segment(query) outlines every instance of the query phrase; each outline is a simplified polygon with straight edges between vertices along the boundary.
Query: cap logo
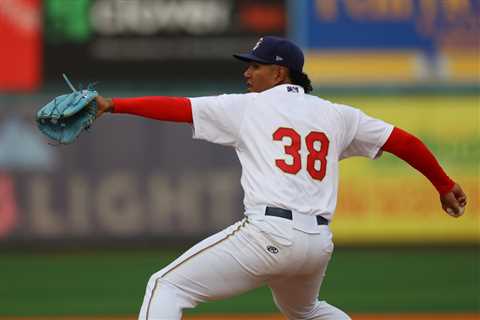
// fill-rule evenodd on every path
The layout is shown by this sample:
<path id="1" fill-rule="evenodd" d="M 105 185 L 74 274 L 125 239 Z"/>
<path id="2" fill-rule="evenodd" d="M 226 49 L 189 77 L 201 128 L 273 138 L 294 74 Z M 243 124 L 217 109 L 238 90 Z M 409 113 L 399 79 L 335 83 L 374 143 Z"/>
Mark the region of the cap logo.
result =
<path id="1" fill-rule="evenodd" d="M 260 45 L 263 41 L 263 37 L 261 38 L 260 38 L 253 48 L 252 51 L 255 51 Z"/>
<path id="2" fill-rule="evenodd" d="M 275 56 L 275 61 L 283 61 L 284 59 L 283 58 L 279 56 Z"/>

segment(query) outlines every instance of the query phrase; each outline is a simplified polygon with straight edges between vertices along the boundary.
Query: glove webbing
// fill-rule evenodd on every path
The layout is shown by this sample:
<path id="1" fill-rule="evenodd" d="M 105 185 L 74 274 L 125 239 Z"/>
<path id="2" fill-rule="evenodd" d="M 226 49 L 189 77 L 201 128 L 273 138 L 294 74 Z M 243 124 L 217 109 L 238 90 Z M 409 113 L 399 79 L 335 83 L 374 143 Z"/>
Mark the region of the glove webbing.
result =
<path id="1" fill-rule="evenodd" d="M 62 75 L 65 81 L 72 91 L 72 92 L 76 93 L 78 92 L 70 81 L 66 74 L 62 72 Z M 96 81 L 87 85 L 87 90 L 94 90 L 95 86 L 100 82 Z M 94 120 L 95 119 L 89 119 L 89 122 L 85 128 L 85 132 L 86 130 L 88 132 Z M 59 114 L 57 107 L 57 98 L 55 98 L 54 101 L 54 106 L 53 110 Z M 60 142 L 54 143 L 48 142 L 49 145 L 54 146 L 58 146 L 64 144 Z M 54 119 L 57 121 L 62 118 L 60 116 Z M 65 125 L 64 123 L 60 123 L 60 126 L 64 127 Z M 63 140 L 64 132 L 63 130 L 62 132 L 62 139 L 60 140 Z M 79 88 L 80 86 L 80 91 L 82 90 L 82 86 L 80 83 Z"/>

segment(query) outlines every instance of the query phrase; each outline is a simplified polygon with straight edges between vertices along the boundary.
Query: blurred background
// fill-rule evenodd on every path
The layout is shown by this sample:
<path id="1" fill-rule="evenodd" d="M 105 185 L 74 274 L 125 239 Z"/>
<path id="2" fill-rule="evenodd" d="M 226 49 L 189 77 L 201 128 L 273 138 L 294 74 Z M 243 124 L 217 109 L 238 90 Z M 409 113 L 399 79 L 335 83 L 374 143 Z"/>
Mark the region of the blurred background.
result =
<path id="1" fill-rule="evenodd" d="M 242 74 L 245 65 L 232 59 L 232 53 L 249 51 L 262 35 L 288 36 L 302 47 L 306 55 L 305 71 L 313 81 L 316 95 L 356 107 L 407 130 L 421 138 L 432 149 L 450 176 L 461 184 L 470 199 L 464 218 L 453 219 L 442 213 L 436 191 L 426 179 L 403 162 L 387 154 L 378 160 L 350 159 L 342 162 L 339 203 L 332 227 L 337 248 L 320 296 L 352 313 L 480 312 L 480 212 L 479 208 L 480 132 L 480 0 L 51 0 L 0 0 L 0 315 L 128 315 L 137 313 L 149 275 L 160 269 L 190 245 L 240 219 L 243 213 L 240 168 L 233 150 L 191 139 L 190 127 L 127 116 L 104 116 L 72 145 L 53 147 L 37 130 L 34 118 L 37 110 L 54 97 L 69 91 L 60 74 L 66 73 L 78 88 L 98 81 L 97 90 L 105 96 L 179 95 L 188 97 L 245 91 Z M 237 312 L 277 312 L 267 289 L 263 288 L 230 301 L 207 304 L 194 312 L 200 313 Z"/>

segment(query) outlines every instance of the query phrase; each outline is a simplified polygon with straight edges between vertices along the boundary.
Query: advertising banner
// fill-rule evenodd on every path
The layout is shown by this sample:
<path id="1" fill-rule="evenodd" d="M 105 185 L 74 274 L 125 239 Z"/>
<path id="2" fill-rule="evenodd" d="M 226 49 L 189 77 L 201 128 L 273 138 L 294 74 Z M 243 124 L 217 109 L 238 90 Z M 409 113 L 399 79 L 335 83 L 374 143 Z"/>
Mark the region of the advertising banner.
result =
<path id="1" fill-rule="evenodd" d="M 480 83 L 479 67 L 480 0 L 302 0 L 289 2 L 291 20 L 290 33 L 310 53 L 307 57 L 307 70 L 317 82 L 349 83 L 370 82 L 379 83 L 383 82 L 406 83 L 426 81 L 447 81 L 461 83 Z"/>
<path id="2" fill-rule="evenodd" d="M 242 191 L 240 185 L 240 166 L 233 149 L 191 139 L 192 129 L 186 125 L 171 124 L 130 116 L 106 116 L 95 123 L 91 131 L 83 134 L 74 144 L 54 147 L 48 144 L 32 122 L 32 108 L 15 105 L 16 114 L 0 108 L 0 244 L 35 243 L 45 239 L 62 246 L 67 240 L 93 243 L 106 240 L 120 245 L 138 240 L 145 241 L 168 238 L 174 240 L 197 239 L 220 230 L 243 217 Z M 340 163 L 340 184 L 338 204 L 331 226 L 336 244 L 358 245 L 407 244 L 471 244 L 480 242 L 479 165 L 479 107 L 477 97 L 390 97 L 378 98 L 353 97 L 334 100 L 361 108 L 367 113 L 393 123 L 420 137 L 433 151 L 450 176 L 461 184 L 469 198 L 465 215 L 455 220 L 442 211 L 437 192 L 427 179 L 404 162 L 387 153 L 376 161 L 360 158 L 346 159 Z M 33 96 L 20 102 L 25 106 L 49 100 L 47 96 Z"/>
<path id="3" fill-rule="evenodd" d="M 478 135 L 480 128 L 480 107 L 477 97 L 462 97 L 456 96 L 424 97 L 382 98 L 361 98 L 343 99 L 343 103 L 350 103 L 361 107 L 366 113 L 385 120 L 418 136 L 433 152 L 450 177 L 461 185 L 468 197 L 468 203 L 465 215 L 457 219 L 451 217 L 442 211 L 437 191 L 426 178 L 403 161 L 388 153 L 384 153 L 379 159 L 374 161 L 358 158 L 347 159 L 341 162 L 341 178 L 338 205 L 332 228 L 337 243 L 381 245 L 385 244 L 442 243 L 448 245 L 467 243 L 480 243 L 480 169 L 478 159 L 480 159 L 480 146 Z"/>
<path id="4" fill-rule="evenodd" d="M 28 91 L 36 89 L 40 85 L 42 68 L 41 67 L 42 57 L 41 53 L 42 47 L 42 27 L 41 4 L 41 0 L 1 0 L 0 6 L 0 91 Z"/>
<path id="5" fill-rule="evenodd" d="M 232 59 L 232 53 L 242 52 L 253 46 L 262 34 L 284 35 L 286 27 L 285 1 L 261 0 L 201 0 L 197 1 L 183 0 L 133 0 L 129 1 L 117 0 L 45 0 L 44 4 L 45 20 L 45 72 L 47 79 L 56 78 L 63 72 L 68 72 L 78 77 L 127 81 L 134 79 L 180 80 L 189 81 L 209 78 L 232 78 L 238 75 L 238 69 Z"/>

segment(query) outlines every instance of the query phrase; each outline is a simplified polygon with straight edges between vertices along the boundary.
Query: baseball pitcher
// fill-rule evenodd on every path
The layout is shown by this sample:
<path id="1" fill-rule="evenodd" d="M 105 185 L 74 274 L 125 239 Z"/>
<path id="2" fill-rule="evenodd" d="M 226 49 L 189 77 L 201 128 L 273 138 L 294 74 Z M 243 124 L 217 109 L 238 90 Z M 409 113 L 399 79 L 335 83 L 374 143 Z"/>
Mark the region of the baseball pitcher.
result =
<path id="1" fill-rule="evenodd" d="M 268 36 L 260 39 L 249 53 L 233 55 L 247 64 L 244 76 L 249 93 L 192 98 L 178 97 L 96 98 L 97 118 L 106 112 L 117 114 L 131 114 L 160 120 L 188 123 L 193 129 L 193 137 L 232 147 L 236 152 L 242 167 L 241 183 L 244 193 L 244 219 L 197 244 L 163 269 L 152 275 L 148 282 L 139 320 L 181 319 L 183 310 L 207 301 L 228 298 L 263 285 L 270 286 L 275 304 L 288 319 L 302 319 L 333 320 L 350 319 L 347 313 L 317 298 L 333 249 L 332 234 L 329 228 L 336 208 L 340 160 L 355 156 L 362 156 L 374 159 L 380 157 L 383 151 L 390 152 L 405 161 L 423 174 L 438 191 L 443 210 L 453 217 L 461 216 L 467 203 L 466 196 L 459 185 L 449 178 L 427 147 L 416 137 L 393 125 L 367 115 L 358 109 L 328 101 L 310 94 L 312 87 L 308 77 L 303 71 L 304 57 L 300 48 L 287 39 Z"/>

